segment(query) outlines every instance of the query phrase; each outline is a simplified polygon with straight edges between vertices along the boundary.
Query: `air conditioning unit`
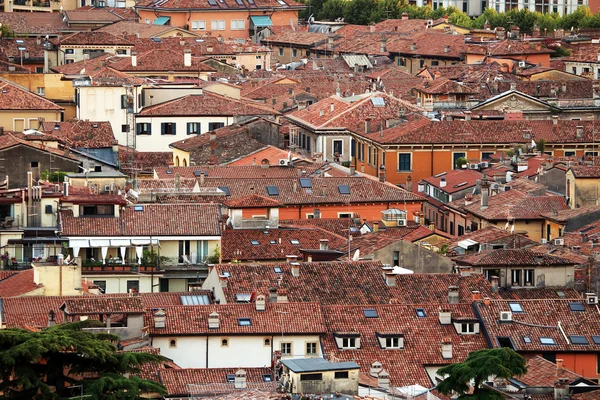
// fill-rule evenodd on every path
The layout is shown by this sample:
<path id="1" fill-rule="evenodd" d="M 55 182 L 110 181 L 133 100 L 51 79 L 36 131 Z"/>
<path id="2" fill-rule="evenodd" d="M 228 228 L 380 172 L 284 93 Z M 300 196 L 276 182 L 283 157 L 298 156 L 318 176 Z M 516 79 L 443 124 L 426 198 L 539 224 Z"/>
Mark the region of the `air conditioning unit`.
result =
<path id="1" fill-rule="evenodd" d="M 500 321 L 512 321 L 512 312 L 508 311 L 502 311 L 504 312 L 500 312 Z"/>
<path id="2" fill-rule="evenodd" d="M 596 296 L 588 296 L 587 299 L 587 304 L 592 305 L 598 304 L 598 297 Z"/>
<path id="3" fill-rule="evenodd" d="M 564 239 L 562 238 L 558 238 L 560 239 L 554 239 L 554 245 L 559 246 L 563 246 L 564 244 Z"/>
<path id="4" fill-rule="evenodd" d="M 290 162 L 288 159 L 279 159 L 278 165 L 283 166 L 288 166 Z"/>
<path id="5" fill-rule="evenodd" d="M 541 240 L 541 244 L 546 244 L 547 243 L 547 239 L 543 238 Z"/>
<path id="6" fill-rule="evenodd" d="M 405 219 L 401 219 L 397 221 L 397 226 L 406 226 L 406 221 Z"/>
<path id="7" fill-rule="evenodd" d="M 480 164 L 481 169 L 482 168 L 488 168 L 490 165 L 490 163 L 486 161 L 482 162 Z"/>
<path id="8" fill-rule="evenodd" d="M 105 185 L 104 190 L 104 192 L 110 192 L 111 190 L 111 185 Z"/>
<path id="9" fill-rule="evenodd" d="M 479 170 L 480 167 L 478 163 L 471 163 L 473 164 L 469 164 L 469 169 L 474 170 Z"/>

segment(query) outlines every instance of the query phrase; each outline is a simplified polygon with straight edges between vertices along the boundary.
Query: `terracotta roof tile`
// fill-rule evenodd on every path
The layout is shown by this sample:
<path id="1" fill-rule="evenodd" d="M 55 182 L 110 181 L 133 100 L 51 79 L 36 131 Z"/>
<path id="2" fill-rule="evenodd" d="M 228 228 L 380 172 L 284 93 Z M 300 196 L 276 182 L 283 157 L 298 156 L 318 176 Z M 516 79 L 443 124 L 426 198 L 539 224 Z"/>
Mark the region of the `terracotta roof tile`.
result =
<path id="1" fill-rule="evenodd" d="M 270 165 L 278 165 L 279 160 L 288 158 L 289 150 L 284 150 L 270 145 L 263 148 L 240 157 L 230 162 L 223 163 L 228 166 L 249 166 L 262 164 L 263 160 L 268 160 Z M 301 163 L 313 163 L 312 159 L 306 159 L 300 154 L 292 152 L 290 155 L 295 164 Z"/>
<path id="2" fill-rule="evenodd" d="M 553 388 L 557 382 L 558 378 L 568 378 L 570 383 L 581 378 L 581 376 L 565 368 L 558 369 L 556 364 L 547 360 L 540 356 L 533 356 L 531 357 L 527 357 L 527 372 L 523 375 L 513 378 L 516 380 L 527 386 L 536 387 L 548 387 Z"/>
<path id="3" fill-rule="evenodd" d="M 77 22 L 98 22 L 105 21 L 109 23 L 123 20 L 123 18 L 113 13 L 108 10 L 103 8 L 97 9 L 87 9 L 83 10 L 79 9 L 75 10 L 65 10 L 64 13 L 70 23 Z"/>
<path id="4" fill-rule="evenodd" d="M 510 40 L 507 39 L 502 41 L 479 44 L 473 44 L 466 46 L 465 54 L 478 54 L 497 57 L 502 56 L 515 56 L 529 54 L 553 54 L 554 50 L 546 48 L 540 43 Z"/>
<path id="5" fill-rule="evenodd" d="M 174 27 L 154 24 L 148 24 L 130 21 L 119 21 L 105 26 L 95 30 L 95 32 L 103 32 L 118 36 L 124 36 L 122 35 L 130 36 L 139 34 L 140 38 L 149 38 L 154 37 L 174 29 Z"/>
<path id="6" fill-rule="evenodd" d="M 579 217 L 583 215 L 590 214 L 594 212 L 600 211 L 600 206 L 591 206 L 582 208 L 559 210 L 552 212 L 542 213 L 541 215 L 547 219 L 552 221 L 565 223 L 571 219 Z"/>
<path id="7" fill-rule="evenodd" d="M 228 0 L 221 3 L 223 5 L 212 5 L 206 0 L 199 1 L 181 0 L 170 0 L 159 5 L 153 0 L 145 0 L 136 4 L 136 8 L 156 10 L 167 9 L 169 10 L 176 9 L 202 10 L 200 9 L 217 10 L 223 9 L 232 10 L 249 10 L 254 11 L 263 9 L 274 10 L 299 9 L 306 8 L 306 6 L 293 0 L 285 0 L 284 5 L 274 0 L 255 0 L 252 4 L 243 2 L 239 4 L 236 2 Z"/>
<path id="8" fill-rule="evenodd" d="M 68 29 L 68 24 L 63 19 L 63 15 L 60 13 L 42 13 L 12 12 L 4 12 L 0 14 L 0 22 L 5 26 L 9 26 L 11 32 L 14 32 L 17 36 L 26 35 L 43 35 L 50 34 L 55 35 L 64 30 Z"/>
<path id="9" fill-rule="evenodd" d="M 516 235 L 506 230 L 491 225 L 481 229 L 476 230 L 478 231 L 468 232 L 459 238 L 453 240 L 449 245 L 450 249 L 458 246 L 458 242 L 469 239 L 475 241 L 481 245 L 488 244 L 506 244 L 510 248 L 519 248 L 539 244 L 537 242 L 520 235 Z"/>
<path id="10" fill-rule="evenodd" d="M 16 273 L 6 274 L 0 282 L 0 298 L 23 296 L 38 289 L 43 288 L 43 285 L 39 285 L 34 282 L 34 271 L 32 269 Z"/>
<path id="11" fill-rule="evenodd" d="M 43 122 L 39 129 L 41 131 L 56 138 L 68 146 L 78 148 L 109 148 L 116 144 L 116 140 L 110 123 L 106 121 L 96 122 L 85 120 L 73 120 L 64 122 Z"/>
<path id="12" fill-rule="evenodd" d="M 573 166 L 569 169 L 573 174 L 577 178 L 600 178 L 600 166 L 582 166 L 576 165 L 578 166 Z"/>
<path id="13" fill-rule="evenodd" d="M 104 32 L 92 31 L 94 32 L 78 32 L 60 39 L 60 46 L 81 45 L 96 45 L 109 46 L 132 47 L 134 44 L 120 37 Z M 93 16 L 100 14 L 97 12 L 84 11 L 78 14 L 83 15 Z M 121 19 L 110 13 L 101 13 L 104 15 L 109 14 L 114 18 Z M 76 11 L 67 11 L 65 13 L 72 13 Z"/>
<path id="14" fill-rule="evenodd" d="M 259 165 L 239 166 L 216 166 L 199 164 L 195 166 L 181 167 L 170 167 L 156 168 L 155 173 L 158 179 L 173 179 L 177 174 L 182 178 L 199 179 L 194 173 L 198 170 L 197 175 L 201 170 L 204 174 L 205 178 L 226 179 L 242 179 L 266 178 L 270 179 L 297 178 L 299 173 L 297 168 L 283 167 L 276 165 L 265 167 Z M 196 147 L 191 143 L 189 149 Z"/>
<path id="15" fill-rule="evenodd" d="M 542 253 L 535 253 L 527 249 L 496 249 L 486 251 L 481 253 L 468 255 L 455 258 L 456 263 L 460 265 L 481 266 L 500 266 L 504 265 L 535 266 L 556 266 L 573 265 L 572 261 L 564 258 Z"/>
<path id="16" fill-rule="evenodd" d="M 169 396 L 173 397 L 190 395 L 188 384 L 199 385 L 193 389 L 195 390 L 194 394 L 209 394 L 213 396 L 218 393 L 240 392 L 240 390 L 234 388 L 234 383 L 227 382 L 227 375 L 235 375 L 240 368 L 221 368 L 183 369 L 162 369 L 160 372 L 160 381 L 166 388 Z M 246 373 L 246 380 L 248 388 L 258 389 L 261 385 L 268 389 L 272 388 L 273 384 L 266 384 L 263 380 L 264 375 L 273 375 L 272 369 L 266 368 L 242 368 Z"/>
<path id="17" fill-rule="evenodd" d="M 80 298 L 74 299 L 66 299 L 64 303 L 60 308 L 69 315 L 94 315 L 99 313 L 114 314 L 140 314 L 144 313 L 144 309 L 141 298 L 137 296 L 133 297 L 127 297 L 81 296 Z"/>
<path id="18" fill-rule="evenodd" d="M 342 219 L 340 218 L 309 218 L 311 219 L 293 220 L 279 220 L 280 227 L 317 227 L 346 238 L 350 233 L 353 236 L 360 235 L 359 229 L 363 222 L 356 223 L 353 218 Z"/>
<path id="19" fill-rule="evenodd" d="M 563 196 L 531 196 L 518 190 L 509 190 L 490 197 L 488 201 L 488 208 L 482 209 L 480 203 L 472 202 L 474 203 L 464 207 L 466 211 L 487 220 L 504 220 L 527 219 L 545 219 L 541 214 L 550 211 L 566 210 L 568 207 Z"/>
<path id="20" fill-rule="evenodd" d="M 313 32 L 293 31 L 286 31 L 275 35 L 270 36 L 262 40 L 263 43 L 273 45 L 277 45 L 282 44 L 287 45 L 291 44 L 305 46 L 314 46 L 326 41 L 329 34 Z"/>
<path id="21" fill-rule="evenodd" d="M 312 303 L 267 303 L 265 311 L 257 311 L 254 304 L 227 304 L 200 306 L 175 306 L 165 307 L 166 319 L 165 328 L 156 328 L 152 320 L 152 310 L 146 311 L 145 322 L 151 336 L 192 335 L 213 335 L 236 334 L 256 335 L 271 334 L 281 334 L 282 330 L 281 319 L 281 311 L 294 315 L 294 318 L 289 318 L 284 326 L 285 335 L 296 334 L 318 334 L 326 332 L 320 303 Z M 209 328 L 208 316 L 215 311 L 219 314 L 219 328 Z M 241 325 L 238 320 L 247 318 L 251 320 L 250 325 Z"/>
<path id="22" fill-rule="evenodd" d="M 63 236 L 143 236 L 147 235 L 168 236 L 220 236 L 221 232 L 219 224 L 220 214 L 218 206 L 214 204 L 180 204 L 174 205 L 150 204 L 125 207 L 121 210 L 120 217 L 74 217 L 71 211 L 61 212 L 61 231 Z M 140 208 L 140 212 L 135 210 Z"/>
<path id="23" fill-rule="evenodd" d="M 33 93 L 5 80 L 0 80 L 0 110 L 27 110 L 62 111 L 63 108 L 39 95 Z"/>
<path id="24" fill-rule="evenodd" d="M 467 189 L 476 185 L 477 181 L 482 179 L 482 173 L 472 170 L 454 169 L 443 174 L 439 174 L 422 180 L 437 188 L 449 194 Z M 446 185 L 445 187 L 441 187 L 442 177 Z"/>
<path id="25" fill-rule="evenodd" d="M 527 288 L 512 288 L 500 288 L 498 292 L 499 296 L 504 299 L 522 300 L 533 299 L 565 299 L 563 298 L 575 299 L 580 298 L 581 294 L 577 290 L 568 287 L 542 288 L 535 288 L 531 287 Z"/>
<path id="26" fill-rule="evenodd" d="M 277 200 L 256 194 L 249 194 L 251 195 L 240 197 L 235 199 L 227 200 L 224 204 L 231 209 L 236 208 L 262 208 L 279 207 L 284 205 Z"/>
<path id="27" fill-rule="evenodd" d="M 585 301 L 565 299 L 540 299 L 536 300 L 491 300 L 490 304 L 475 303 L 475 312 L 479 314 L 481 319 L 485 326 L 485 330 L 489 344 L 493 347 L 500 347 L 497 337 L 509 337 L 515 350 L 519 352 L 541 352 L 545 351 L 560 352 L 592 352 L 600 350 L 600 344 L 596 344 L 592 339 L 591 335 L 597 335 L 600 330 L 600 318 L 594 305 L 586 305 Z M 500 313 L 511 311 L 510 303 L 518 303 L 524 312 L 512 312 L 512 322 L 500 321 Z M 562 335 L 571 336 L 583 336 L 588 340 L 588 345 L 573 344 Z M 571 311 L 570 303 L 575 302 L 581 303 L 583 311 Z M 542 344 L 540 338 L 551 338 L 555 344 L 551 345 Z M 523 338 L 528 336 L 529 343 Z M 559 320 L 561 329 L 557 328 Z"/>

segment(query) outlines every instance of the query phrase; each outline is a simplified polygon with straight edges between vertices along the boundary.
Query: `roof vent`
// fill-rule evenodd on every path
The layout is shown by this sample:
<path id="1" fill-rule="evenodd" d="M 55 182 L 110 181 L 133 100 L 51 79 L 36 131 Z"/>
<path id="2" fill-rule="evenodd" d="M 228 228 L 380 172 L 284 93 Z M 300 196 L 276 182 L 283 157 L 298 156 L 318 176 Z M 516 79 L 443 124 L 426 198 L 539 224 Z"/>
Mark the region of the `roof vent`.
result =
<path id="1" fill-rule="evenodd" d="M 219 329 L 220 325 L 219 318 L 219 314 L 216 312 L 212 312 L 208 317 L 208 323 L 209 329 Z"/>

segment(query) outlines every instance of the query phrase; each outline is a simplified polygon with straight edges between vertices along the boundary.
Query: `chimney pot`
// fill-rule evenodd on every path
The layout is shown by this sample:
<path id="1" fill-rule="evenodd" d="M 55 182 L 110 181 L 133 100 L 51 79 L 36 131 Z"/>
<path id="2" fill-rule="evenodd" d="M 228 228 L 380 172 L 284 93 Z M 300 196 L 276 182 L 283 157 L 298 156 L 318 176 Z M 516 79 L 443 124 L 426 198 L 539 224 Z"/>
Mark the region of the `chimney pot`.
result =
<path id="1" fill-rule="evenodd" d="M 320 239 L 320 250 L 328 250 L 329 248 L 329 240 L 327 239 Z"/>
<path id="2" fill-rule="evenodd" d="M 447 359 L 452 359 L 452 342 L 450 338 L 444 338 L 442 341 L 441 346 L 442 358 Z"/>
<path id="3" fill-rule="evenodd" d="M 136 52 L 132 52 L 131 55 L 131 63 L 133 67 L 137 67 L 137 54 Z"/>
<path id="4" fill-rule="evenodd" d="M 291 272 L 293 277 L 298 277 L 300 274 L 300 264 L 296 262 L 291 262 Z"/>
<path id="5" fill-rule="evenodd" d="M 450 286 L 448 289 L 448 303 L 451 304 L 457 304 L 460 302 L 459 289 L 457 286 Z"/>

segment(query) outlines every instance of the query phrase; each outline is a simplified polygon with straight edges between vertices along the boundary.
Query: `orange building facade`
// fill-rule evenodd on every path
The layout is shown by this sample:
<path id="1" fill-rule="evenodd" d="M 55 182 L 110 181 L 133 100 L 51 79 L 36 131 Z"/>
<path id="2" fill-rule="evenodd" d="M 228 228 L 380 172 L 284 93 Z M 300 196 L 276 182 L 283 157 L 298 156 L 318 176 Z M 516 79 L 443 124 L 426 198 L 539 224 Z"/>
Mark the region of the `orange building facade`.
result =
<path id="1" fill-rule="evenodd" d="M 356 213 L 362 219 L 370 221 L 382 219 L 382 211 L 392 208 L 396 208 L 407 212 L 407 218 L 413 221 L 413 213 L 422 211 L 422 201 L 407 201 L 406 203 L 394 202 L 380 202 L 360 204 L 321 204 L 307 205 L 285 206 L 279 208 L 279 218 L 283 220 L 304 219 L 313 218 L 315 209 L 320 210 L 320 218 L 344 218 L 353 217 Z"/>
<path id="2" fill-rule="evenodd" d="M 596 379 L 600 378 L 600 371 L 598 370 L 600 367 L 600 354 L 588 353 L 556 353 L 556 359 L 562 359 L 564 368 L 568 369 L 588 379 Z"/>

